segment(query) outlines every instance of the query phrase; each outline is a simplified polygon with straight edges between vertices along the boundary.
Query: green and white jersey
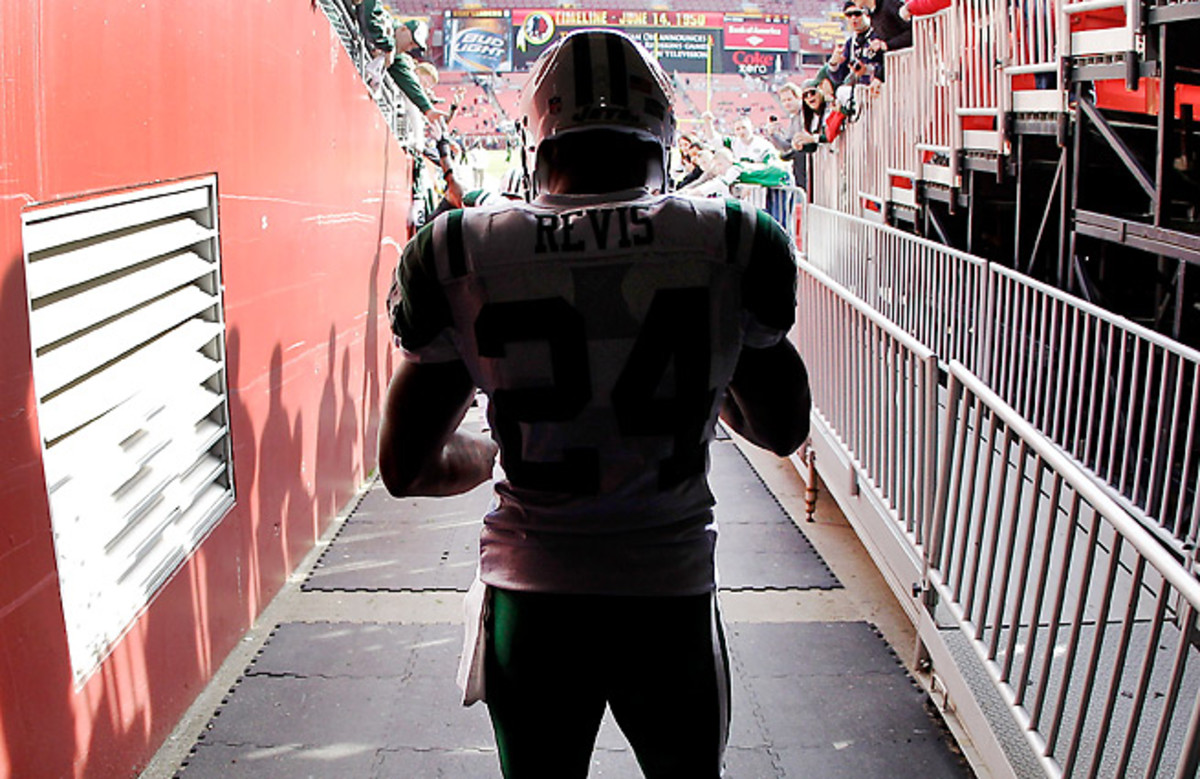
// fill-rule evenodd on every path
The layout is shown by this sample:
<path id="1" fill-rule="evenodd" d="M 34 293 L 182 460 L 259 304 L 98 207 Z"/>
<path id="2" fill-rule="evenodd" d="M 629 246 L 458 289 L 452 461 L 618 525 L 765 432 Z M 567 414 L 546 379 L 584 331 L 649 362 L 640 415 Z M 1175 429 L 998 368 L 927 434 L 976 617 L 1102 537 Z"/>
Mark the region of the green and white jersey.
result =
<path id="1" fill-rule="evenodd" d="M 393 329 L 408 358 L 424 362 L 462 360 L 479 388 L 489 396 L 488 415 L 505 474 L 480 540 L 483 581 L 505 589 L 603 594 L 694 594 L 714 588 L 712 497 L 707 485 L 707 447 L 741 349 L 772 346 L 791 328 L 795 313 L 796 270 L 791 240 L 768 215 L 736 201 L 706 200 L 634 191 L 589 196 L 541 196 L 532 203 L 513 202 L 449 212 L 422 228 L 405 249 L 387 302 Z"/>

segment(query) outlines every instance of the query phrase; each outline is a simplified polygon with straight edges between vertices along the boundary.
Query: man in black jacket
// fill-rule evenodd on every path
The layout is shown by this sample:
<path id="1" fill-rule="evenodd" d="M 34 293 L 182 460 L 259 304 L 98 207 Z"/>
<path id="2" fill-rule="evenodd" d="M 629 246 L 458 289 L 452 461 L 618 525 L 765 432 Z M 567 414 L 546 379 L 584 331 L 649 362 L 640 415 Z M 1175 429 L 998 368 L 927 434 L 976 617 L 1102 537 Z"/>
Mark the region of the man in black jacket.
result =
<path id="1" fill-rule="evenodd" d="M 912 22 L 903 18 L 900 12 L 904 4 L 899 0 L 854 0 L 858 6 L 870 14 L 872 27 L 879 41 L 873 44 L 883 51 L 896 51 L 910 47 L 912 43 Z"/>
<path id="2" fill-rule="evenodd" d="M 883 52 L 888 49 L 874 26 L 869 12 L 858 5 L 859 0 L 845 0 L 843 14 L 852 32 L 839 49 L 835 49 L 829 60 L 828 77 L 836 87 L 859 85 L 868 86 L 885 80 Z"/>

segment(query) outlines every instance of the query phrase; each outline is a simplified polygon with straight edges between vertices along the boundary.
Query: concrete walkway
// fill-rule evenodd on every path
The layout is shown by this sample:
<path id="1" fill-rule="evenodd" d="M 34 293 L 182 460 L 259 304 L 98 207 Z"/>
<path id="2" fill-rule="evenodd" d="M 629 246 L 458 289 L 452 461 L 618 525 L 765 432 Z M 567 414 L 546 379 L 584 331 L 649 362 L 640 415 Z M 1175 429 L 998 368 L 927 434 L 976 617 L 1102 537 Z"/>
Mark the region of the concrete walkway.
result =
<path id="1" fill-rule="evenodd" d="M 260 619 L 143 774 L 145 778 L 272 777 L 499 777 L 499 770 L 485 706 L 460 707 L 454 678 L 461 646 L 461 597 L 472 578 L 478 523 L 490 496 L 486 487 L 453 499 L 393 499 L 373 484 L 334 527 Z M 833 504 L 822 499 L 814 523 L 799 522 L 803 486 L 789 464 L 724 440 L 713 444 L 712 485 L 718 501 L 720 591 L 733 668 L 733 716 L 726 775 L 732 779 L 874 777 L 964 777 L 972 775 L 922 691 L 910 679 L 885 635 L 908 662 L 913 640 L 898 609 Z M 639 777 L 637 764 L 615 724 L 606 717 L 593 758 L 592 777 Z"/>

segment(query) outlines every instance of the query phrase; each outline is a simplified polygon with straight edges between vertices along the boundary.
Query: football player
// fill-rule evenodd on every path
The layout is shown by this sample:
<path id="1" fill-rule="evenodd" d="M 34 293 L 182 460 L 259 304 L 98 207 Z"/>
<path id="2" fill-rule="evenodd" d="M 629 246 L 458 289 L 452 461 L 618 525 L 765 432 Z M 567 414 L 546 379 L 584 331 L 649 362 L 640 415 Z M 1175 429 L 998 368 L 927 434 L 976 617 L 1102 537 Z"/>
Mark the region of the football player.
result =
<path id="1" fill-rule="evenodd" d="M 791 240 L 769 216 L 737 201 L 691 199 L 663 192 L 675 127 L 670 84 L 656 61 L 628 36 L 610 29 L 571 32 L 538 60 L 521 97 L 521 121 L 535 152 L 532 202 L 512 201 L 446 213 L 422 228 L 404 250 L 387 304 L 403 357 L 389 387 L 381 430 L 380 473 L 394 496 L 461 493 L 491 478 L 497 443 L 503 473 L 480 537 L 480 576 L 487 592 L 483 686 L 505 777 L 586 777 L 602 714 L 608 705 L 647 777 L 719 777 L 728 728 L 728 662 L 715 596 L 713 497 L 707 483 L 707 448 L 719 417 L 741 436 L 784 457 L 807 437 L 810 406 L 806 371 L 787 334 L 795 318 L 796 270 Z M 492 440 L 457 428 L 477 388 L 486 393 Z"/>

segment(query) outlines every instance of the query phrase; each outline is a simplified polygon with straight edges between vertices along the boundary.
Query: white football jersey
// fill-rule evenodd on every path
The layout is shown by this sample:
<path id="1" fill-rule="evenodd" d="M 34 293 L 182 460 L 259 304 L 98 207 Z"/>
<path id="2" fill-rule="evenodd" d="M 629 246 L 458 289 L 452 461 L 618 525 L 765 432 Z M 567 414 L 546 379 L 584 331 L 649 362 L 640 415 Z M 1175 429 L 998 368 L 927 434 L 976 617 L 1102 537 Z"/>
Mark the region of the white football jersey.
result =
<path id="1" fill-rule="evenodd" d="M 480 540 L 483 581 L 506 589 L 604 594 L 695 594 L 713 588 L 711 494 L 707 485 L 707 447 L 741 349 L 772 346 L 789 330 L 795 315 L 796 270 L 791 240 L 768 215 L 740 202 L 652 194 L 641 190 L 585 196 L 543 195 L 531 204 L 512 202 L 446 213 L 421 229 L 404 251 L 388 301 L 393 329 L 408 358 L 423 362 L 462 360 L 476 383 L 489 397 L 488 415 L 505 474 Z"/>

